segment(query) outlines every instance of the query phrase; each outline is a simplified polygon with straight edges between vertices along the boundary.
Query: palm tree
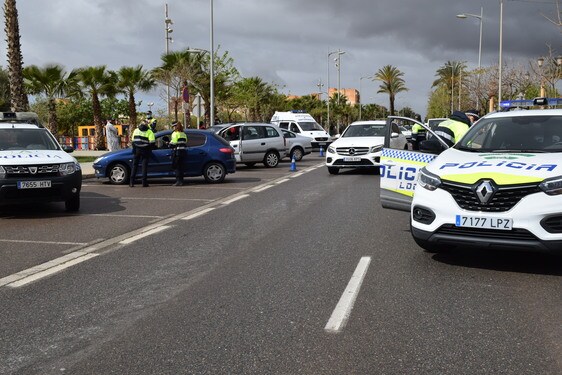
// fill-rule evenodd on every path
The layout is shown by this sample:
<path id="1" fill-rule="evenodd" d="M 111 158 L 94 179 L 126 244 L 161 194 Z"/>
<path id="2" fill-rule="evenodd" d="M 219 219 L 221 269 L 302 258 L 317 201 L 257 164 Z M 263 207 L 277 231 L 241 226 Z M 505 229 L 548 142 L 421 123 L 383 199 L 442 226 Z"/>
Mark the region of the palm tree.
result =
<path id="1" fill-rule="evenodd" d="M 69 74 L 67 74 L 62 66 L 54 64 L 50 64 L 42 68 L 34 65 L 24 68 L 23 75 L 25 79 L 26 87 L 29 93 L 35 95 L 44 94 L 47 99 L 48 105 L 48 127 L 51 132 L 56 135 L 58 128 L 58 122 L 56 108 L 56 99 L 63 97 L 73 89 L 69 88 L 74 84 L 74 79 L 76 74 L 74 71 Z"/>
<path id="2" fill-rule="evenodd" d="M 395 111 L 395 98 L 397 93 L 409 90 L 405 86 L 405 80 L 401 77 L 405 74 L 397 68 L 390 65 L 387 65 L 377 71 L 374 76 L 374 80 L 382 81 L 377 93 L 387 93 L 389 96 L 389 100 L 390 116 L 394 115 Z"/>
<path id="3" fill-rule="evenodd" d="M 100 102 L 100 96 L 115 96 L 116 90 L 117 76 L 115 72 L 107 70 L 105 66 L 98 66 L 94 67 L 88 67 L 82 68 L 77 71 L 77 79 L 80 89 L 76 94 L 81 95 L 85 93 L 91 98 L 92 102 L 93 115 L 95 128 L 95 141 L 94 139 L 95 148 L 99 150 L 105 148 L 103 132 L 102 113 Z"/>
<path id="4" fill-rule="evenodd" d="M 13 111 L 27 111 L 29 108 L 29 102 L 24 88 L 23 67 L 23 59 L 21 50 L 18 15 L 15 0 L 5 0 L 4 4 L 5 24 L 5 29 L 7 40 L 7 50 L 8 62 L 11 99 L 11 103 Z"/>
<path id="5" fill-rule="evenodd" d="M 121 67 L 117 74 L 118 79 L 117 84 L 117 88 L 125 94 L 128 100 L 129 114 L 130 123 L 129 124 L 129 138 L 131 139 L 133 132 L 137 125 L 137 116 L 135 94 L 139 91 L 147 92 L 153 88 L 156 84 L 156 83 L 150 72 L 143 69 L 142 64 L 135 67 Z"/>
<path id="6" fill-rule="evenodd" d="M 436 72 L 437 79 L 432 83 L 432 87 L 438 87 L 445 88 L 450 94 L 451 112 L 453 107 L 453 99 L 456 85 L 458 87 L 461 77 L 462 76 L 466 76 L 465 69 L 466 71 L 466 65 L 464 62 L 456 61 L 447 61 L 443 66 L 439 68 Z"/>

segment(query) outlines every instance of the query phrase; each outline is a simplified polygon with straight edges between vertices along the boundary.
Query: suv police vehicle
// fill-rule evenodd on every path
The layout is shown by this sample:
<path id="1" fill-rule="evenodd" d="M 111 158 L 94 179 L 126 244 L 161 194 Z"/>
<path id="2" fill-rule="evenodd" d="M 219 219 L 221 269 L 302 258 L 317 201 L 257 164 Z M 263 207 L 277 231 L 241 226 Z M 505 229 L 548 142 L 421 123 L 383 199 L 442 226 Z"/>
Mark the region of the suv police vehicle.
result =
<path id="1" fill-rule="evenodd" d="M 82 181 L 82 175 L 80 166 L 76 159 L 68 154 L 74 150 L 69 146 L 61 146 L 50 132 L 42 126 L 36 114 L 29 112 L 0 112 L 0 205 L 47 202 L 65 202 L 66 211 L 78 211 L 80 206 L 80 193 Z"/>
<path id="2" fill-rule="evenodd" d="M 562 109 L 526 110 L 496 112 L 483 117 L 464 136 L 457 144 L 439 154 L 384 148 L 381 158 L 381 183 L 380 199 L 383 207 L 410 211 L 411 233 L 416 243 L 426 251 L 434 252 L 457 247 L 514 250 L 535 250 L 562 254 Z"/>

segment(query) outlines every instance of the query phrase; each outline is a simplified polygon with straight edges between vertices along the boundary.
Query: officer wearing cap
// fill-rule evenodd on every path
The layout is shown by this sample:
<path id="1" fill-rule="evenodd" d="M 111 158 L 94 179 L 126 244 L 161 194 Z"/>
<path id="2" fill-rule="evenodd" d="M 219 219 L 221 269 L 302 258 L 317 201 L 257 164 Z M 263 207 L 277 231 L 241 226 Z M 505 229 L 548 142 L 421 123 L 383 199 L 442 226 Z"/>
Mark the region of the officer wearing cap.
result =
<path id="1" fill-rule="evenodd" d="M 146 115 L 148 125 L 152 131 L 152 132 L 156 132 L 156 126 L 157 120 L 153 118 L 152 113 L 150 110 L 147 113 L 147 117 Z"/>
<path id="2" fill-rule="evenodd" d="M 471 123 L 472 124 L 473 124 L 480 119 L 479 111 L 474 109 L 470 109 L 470 110 L 465 111 L 466 116 L 470 119 Z"/>
<path id="3" fill-rule="evenodd" d="M 174 131 L 173 131 L 169 145 L 173 149 L 172 158 L 172 167 L 175 171 L 176 179 L 174 186 L 183 186 L 183 166 L 187 157 L 187 136 L 184 131 L 183 124 L 179 121 L 173 124 Z"/>
<path id="4" fill-rule="evenodd" d="M 152 150 L 155 146 L 155 136 L 153 132 L 146 123 L 142 122 L 134 131 L 132 144 L 133 148 L 133 165 L 130 178 L 130 187 L 134 187 L 137 170 L 140 161 L 142 164 L 142 183 L 143 187 L 148 187 L 147 174 L 149 159 L 152 153 Z"/>

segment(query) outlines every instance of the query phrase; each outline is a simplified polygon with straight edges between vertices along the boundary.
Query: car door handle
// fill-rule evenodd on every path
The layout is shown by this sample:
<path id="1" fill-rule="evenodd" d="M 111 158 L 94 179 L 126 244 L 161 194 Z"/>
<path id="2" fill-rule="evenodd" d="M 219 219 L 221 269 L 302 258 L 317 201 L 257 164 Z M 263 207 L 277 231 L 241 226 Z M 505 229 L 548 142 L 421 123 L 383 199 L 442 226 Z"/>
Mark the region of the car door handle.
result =
<path id="1" fill-rule="evenodd" d="M 266 144 L 264 141 L 263 143 L 261 143 L 262 146 Z"/>

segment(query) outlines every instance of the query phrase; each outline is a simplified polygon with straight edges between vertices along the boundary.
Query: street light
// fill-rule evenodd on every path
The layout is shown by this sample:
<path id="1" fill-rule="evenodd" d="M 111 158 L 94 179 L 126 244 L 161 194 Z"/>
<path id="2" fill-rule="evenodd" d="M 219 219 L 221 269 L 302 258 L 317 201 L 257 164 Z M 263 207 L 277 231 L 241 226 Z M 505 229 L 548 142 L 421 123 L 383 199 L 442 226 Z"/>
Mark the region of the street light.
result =
<path id="1" fill-rule="evenodd" d="M 173 42 L 172 36 L 171 38 L 170 35 L 173 31 L 174 30 L 170 27 L 173 23 L 173 21 L 169 18 L 168 13 L 168 5 L 166 2 L 165 7 L 165 54 L 168 55 L 169 51 L 169 43 Z M 167 107 L 168 117 L 170 117 L 170 107 L 169 103 L 170 99 L 170 87 L 168 82 L 166 85 L 166 96 L 167 100 L 166 101 Z"/>
<path id="2" fill-rule="evenodd" d="M 499 41 L 499 52 L 498 75 L 498 99 L 497 108 L 501 110 L 502 88 L 502 60 L 503 38 L 503 0 L 500 0 L 500 18 Z"/>
<path id="3" fill-rule="evenodd" d="M 366 78 L 372 79 L 374 77 L 372 76 L 362 76 L 364 77 L 360 77 L 359 94 L 359 120 L 361 120 L 362 116 L 362 102 L 361 98 L 362 94 L 362 80 Z"/>
<path id="4" fill-rule="evenodd" d="M 214 126 L 214 33 L 213 28 L 214 30 L 213 19 L 213 0 L 210 0 L 210 126 Z"/>
<path id="5" fill-rule="evenodd" d="M 545 97 L 545 92 L 543 74 L 542 69 L 544 62 L 544 58 L 541 57 L 537 59 L 537 64 L 539 68 L 540 82 L 540 92 L 539 96 L 541 97 Z"/>
<path id="6" fill-rule="evenodd" d="M 147 103 L 147 104 L 149 108 L 150 113 L 151 112 L 152 106 L 155 104 L 152 102 L 151 102 Z"/>
<path id="7" fill-rule="evenodd" d="M 481 11 L 480 15 L 472 14 L 468 13 L 458 14 L 457 17 L 463 19 L 467 18 L 468 17 L 474 17 L 478 19 L 479 19 L 480 27 L 479 26 L 480 31 L 479 36 L 479 44 L 478 67 L 478 92 L 479 94 L 480 87 L 481 65 L 482 42 L 483 17 L 483 7 L 481 7 Z M 479 110 L 479 106 L 480 102 L 477 94 L 477 103 L 476 101 L 477 108 L 475 109 Z"/>
<path id="8" fill-rule="evenodd" d="M 338 49 L 337 51 L 333 51 L 328 53 L 327 58 L 327 94 L 328 92 L 327 99 L 327 123 L 328 129 L 327 129 L 329 132 L 330 122 L 330 97 L 329 93 L 330 85 L 329 75 L 330 69 L 330 58 L 333 54 L 337 54 L 339 55 L 345 53 L 345 52 Z"/>

